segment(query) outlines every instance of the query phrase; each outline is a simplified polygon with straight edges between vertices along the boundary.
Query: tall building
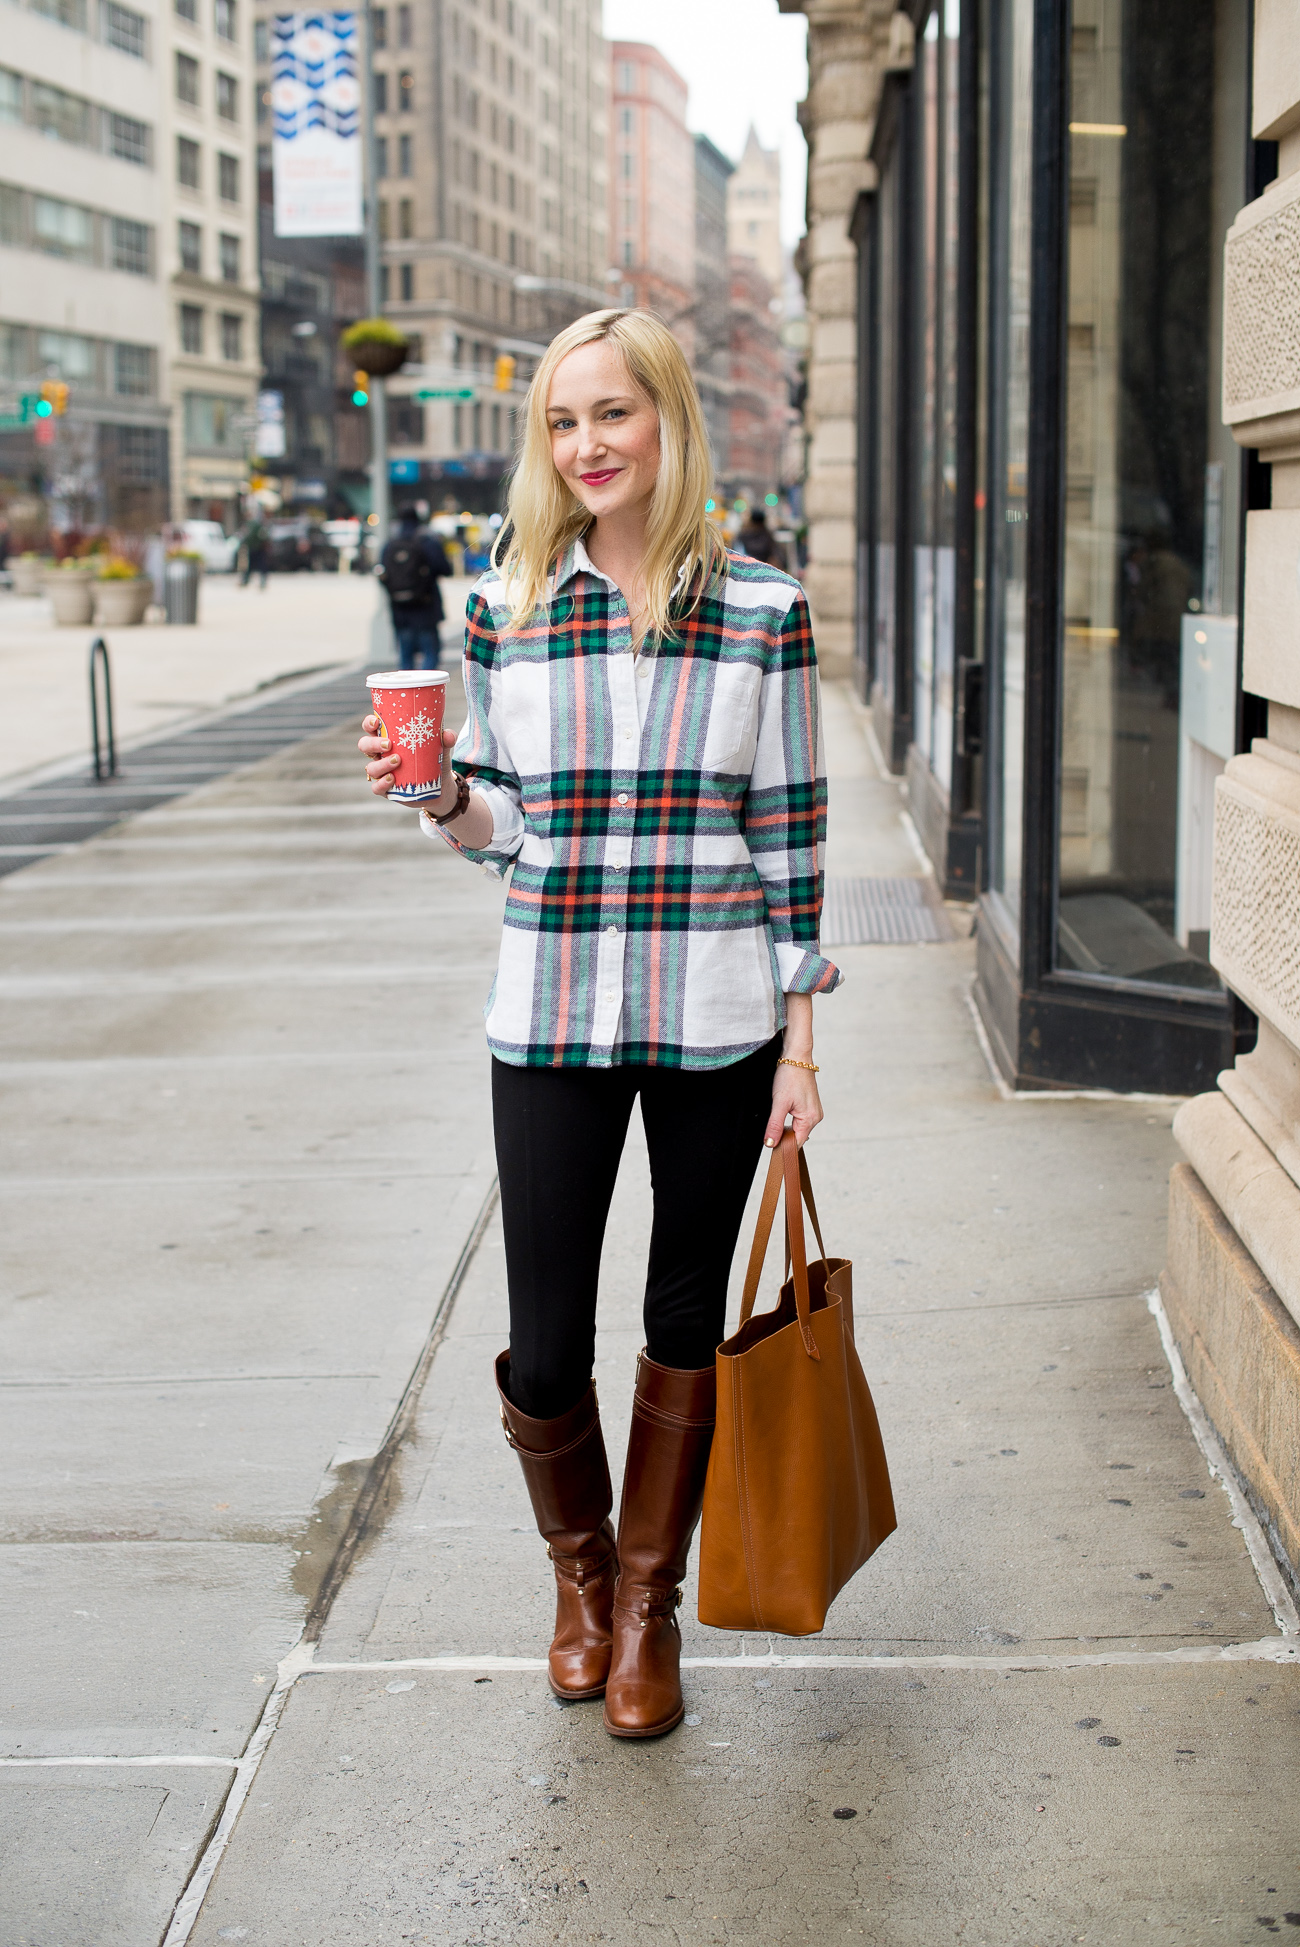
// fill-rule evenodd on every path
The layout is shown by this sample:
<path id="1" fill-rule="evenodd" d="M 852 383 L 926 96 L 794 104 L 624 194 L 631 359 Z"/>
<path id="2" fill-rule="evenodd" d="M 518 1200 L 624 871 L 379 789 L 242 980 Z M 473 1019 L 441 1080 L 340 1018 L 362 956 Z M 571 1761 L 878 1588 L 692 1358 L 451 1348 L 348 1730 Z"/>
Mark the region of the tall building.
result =
<path id="1" fill-rule="evenodd" d="M 547 341 L 566 321 L 606 303 L 608 55 L 600 30 L 600 0 L 481 0 L 477 6 L 449 1 L 435 9 L 404 4 L 375 9 L 375 93 L 385 312 L 420 342 L 419 370 L 401 373 L 390 385 L 394 475 L 440 505 L 447 498 L 484 508 L 495 504 L 514 445 L 515 418 L 529 372 Z"/>
<path id="2" fill-rule="evenodd" d="M 58 5 L 7 6 L 6 65 L 0 71 L 0 120 L 7 124 L 0 196 L 0 493 L 17 539 L 41 540 L 45 529 L 111 527 L 142 532 L 186 511 L 226 514 L 238 505 L 258 367 L 252 165 L 251 24 L 241 0 L 176 0 L 164 10 L 142 12 L 113 0 L 58 0 Z M 68 385 L 65 412 L 43 421 L 30 418 L 32 397 L 51 379 Z"/>
<path id="3" fill-rule="evenodd" d="M 764 150 L 751 124 L 743 153 L 727 186 L 728 243 L 731 253 L 755 259 L 773 294 L 780 297 L 785 279 L 785 257 L 780 234 L 781 174 L 779 150 Z"/>
<path id="4" fill-rule="evenodd" d="M 695 264 L 694 371 L 712 447 L 715 481 L 726 481 L 729 463 L 730 311 L 727 265 L 727 184 L 735 166 L 705 135 L 695 135 Z"/>
<path id="5" fill-rule="evenodd" d="M 691 357 L 695 337 L 696 199 L 697 161 L 695 143 L 686 126 L 687 85 L 657 49 L 637 42 L 615 42 L 610 45 L 613 123 L 610 154 L 610 234 L 620 278 L 619 301 L 653 309 L 666 319 Z"/>
<path id="6" fill-rule="evenodd" d="M 783 351 L 772 306 L 772 288 L 754 257 L 733 253 L 729 258 L 729 337 L 728 460 L 724 478 L 729 499 L 744 499 L 749 505 L 761 505 L 767 495 L 780 490 L 788 417 L 788 386 Z"/>
<path id="7" fill-rule="evenodd" d="M 239 518 L 253 431 L 253 411 L 261 364 L 258 331 L 256 119 L 253 23 L 249 0 L 174 0 L 158 10 L 156 31 L 163 144 L 157 161 L 162 213 L 160 262 L 169 296 L 165 360 L 176 455 L 171 494 L 173 515 L 220 519 L 231 529 Z"/>

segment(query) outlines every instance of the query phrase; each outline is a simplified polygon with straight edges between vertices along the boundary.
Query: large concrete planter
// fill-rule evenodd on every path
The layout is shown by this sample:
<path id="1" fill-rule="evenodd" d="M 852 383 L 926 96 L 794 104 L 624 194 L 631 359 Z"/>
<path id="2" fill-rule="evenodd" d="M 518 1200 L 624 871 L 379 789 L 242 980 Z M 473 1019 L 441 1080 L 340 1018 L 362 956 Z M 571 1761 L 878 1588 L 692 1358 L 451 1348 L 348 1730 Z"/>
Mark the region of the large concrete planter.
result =
<path id="1" fill-rule="evenodd" d="M 91 571 L 61 569 L 48 572 L 44 580 L 44 591 L 51 603 L 55 624 L 61 626 L 79 626 L 91 623 L 94 606 L 94 586 Z"/>
<path id="2" fill-rule="evenodd" d="M 30 559 L 20 556 L 10 560 L 11 585 L 14 595 L 29 597 L 40 595 L 45 577 L 49 570 L 49 563 L 46 559 L 38 557 Z"/>
<path id="3" fill-rule="evenodd" d="M 153 583 L 147 576 L 129 579 L 99 581 L 95 587 L 95 623 L 101 627 L 139 626 L 153 597 Z"/>

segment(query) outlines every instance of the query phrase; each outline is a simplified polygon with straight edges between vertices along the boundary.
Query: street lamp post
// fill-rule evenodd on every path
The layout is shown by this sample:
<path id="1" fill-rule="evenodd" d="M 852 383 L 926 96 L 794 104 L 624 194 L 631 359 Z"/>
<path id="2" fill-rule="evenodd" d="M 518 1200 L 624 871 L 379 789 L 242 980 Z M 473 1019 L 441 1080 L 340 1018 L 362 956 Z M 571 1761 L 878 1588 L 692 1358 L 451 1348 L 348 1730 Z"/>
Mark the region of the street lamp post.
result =
<path id="1" fill-rule="evenodd" d="M 364 0 L 363 17 L 362 129 L 364 146 L 365 222 L 367 301 L 370 316 L 381 316 L 381 245 L 378 216 L 379 175 L 375 126 L 373 68 L 374 36 L 372 0 Z M 372 455 L 372 512 L 375 518 L 377 552 L 381 552 L 388 535 L 390 521 L 388 452 L 385 379 L 371 374 L 369 388 Z"/>

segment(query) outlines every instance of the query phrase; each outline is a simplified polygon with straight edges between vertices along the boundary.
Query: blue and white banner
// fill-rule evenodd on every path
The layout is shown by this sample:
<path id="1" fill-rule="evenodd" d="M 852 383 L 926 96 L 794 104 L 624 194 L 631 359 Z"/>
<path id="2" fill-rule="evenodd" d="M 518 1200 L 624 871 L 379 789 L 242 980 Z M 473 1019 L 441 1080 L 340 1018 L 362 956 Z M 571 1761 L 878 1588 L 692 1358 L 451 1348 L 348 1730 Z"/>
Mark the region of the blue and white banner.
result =
<path id="1" fill-rule="evenodd" d="M 281 237 L 360 235 L 363 230 L 363 182 L 361 125 L 359 16 L 353 12 L 278 14 L 271 21 L 274 213 L 275 233 Z"/>

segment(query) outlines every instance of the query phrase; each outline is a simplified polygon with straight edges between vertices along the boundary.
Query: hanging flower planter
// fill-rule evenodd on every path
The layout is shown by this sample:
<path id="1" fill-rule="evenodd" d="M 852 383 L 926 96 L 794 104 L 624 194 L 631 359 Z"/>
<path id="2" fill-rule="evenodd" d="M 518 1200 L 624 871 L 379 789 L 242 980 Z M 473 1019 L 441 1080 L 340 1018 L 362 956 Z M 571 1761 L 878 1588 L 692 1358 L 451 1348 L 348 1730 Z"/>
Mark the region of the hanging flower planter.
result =
<path id="1" fill-rule="evenodd" d="M 357 368 L 372 377 L 386 377 L 398 371 L 409 356 L 410 346 L 405 335 L 384 318 L 371 318 L 358 321 L 342 334 L 341 343 L 354 361 Z"/>

